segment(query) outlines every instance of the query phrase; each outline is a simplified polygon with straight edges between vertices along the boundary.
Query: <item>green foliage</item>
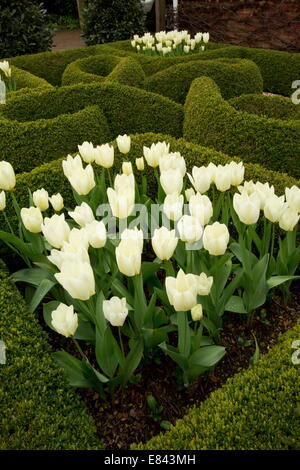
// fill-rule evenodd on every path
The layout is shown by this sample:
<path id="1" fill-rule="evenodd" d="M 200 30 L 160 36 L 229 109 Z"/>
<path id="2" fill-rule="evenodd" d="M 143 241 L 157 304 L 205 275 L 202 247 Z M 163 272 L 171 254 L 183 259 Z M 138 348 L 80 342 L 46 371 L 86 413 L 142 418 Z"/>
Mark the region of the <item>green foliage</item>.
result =
<path id="1" fill-rule="evenodd" d="M 86 8 L 84 11 L 84 28 L 83 32 L 87 45 L 106 43 L 130 38 L 135 34 L 142 34 L 145 29 L 145 19 L 140 0 L 128 0 L 125 2 L 122 0 L 89 0 Z"/>
<path id="2" fill-rule="evenodd" d="M 19 69 L 13 66 L 12 67 L 12 76 L 16 83 L 16 90 L 18 91 L 22 90 L 22 92 L 26 91 L 30 91 L 31 89 L 42 88 L 52 88 L 52 86 L 45 80 L 24 70 Z"/>
<path id="3" fill-rule="evenodd" d="M 255 114 L 275 119 L 290 120 L 300 119 L 300 106 L 293 104 L 290 98 L 273 95 L 245 94 L 229 100 L 230 105 L 239 111 L 244 111 L 251 114 Z"/>
<path id="4" fill-rule="evenodd" d="M 222 97 L 218 87 L 213 80 L 207 77 L 200 77 L 194 81 L 187 96 L 185 105 L 184 136 L 189 141 L 217 149 L 231 155 L 236 155 L 248 162 L 262 163 L 265 167 L 275 170 L 286 172 L 296 177 L 300 176 L 298 157 L 300 150 L 300 121 L 294 120 L 284 121 L 259 116 L 236 110 L 228 103 Z"/>
<path id="5" fill-rule="evenodd" d="M 0 267 L 0 339 L 5 342 L 7 363 L 1 366 L 0 373 L 1 432 L 0 450 L 23 450 L 102 449 L 103 445 L 96 436 L 96 428 L 83 403 L 67 384 L 64 374 L 51 357 L 51 350 L 47 341 L 47 335 L 38 323 L 34 315 L 28 311 L 25 303 L 17 289 L 11 282 L 2 261 Z"/>
<path id="6" fill-rule="evenodd" d="M 0 47 L 0 58 L 29 53 L 34 53 L 48 50 L 51 48 L 52 40 L 51 30 L 46 27 L 46 12 L 43 8 L 43 5 L 35 0 L 14 0 L 13 6 L 11 0 L 2 0 L 0 12 L 0 34 L 1 38 Z"/>
<path id="7" fill-rule="evenodd" d="M 62 114 L 52 118 L 26 122 L 10 121 L 6 119 L 0 119 L 1 160 L 9 161 L 14 167 L 16 172 L 23 172 L 28 171 L 48 161 L 64 156 L 70 152 L 76 152 L 78 144 L 86 140 L 92 140 L 99 144 L 103 143 L 110 139 L 111 135 L 107 121 L 101 110 L 98 106 L 89 106 L 71 114 Z M 17 99 L 30 96 L 27 92 L 25 95 L 18 96 Z"/>
<path id="8" fill-rule="evenodd" d="M 156 436 L 145 444 L 133 445 L 131 449 L 197 450 L 284 450 L 299 448 L 300 422 L 295 410 L 300 399 L 299 388 L 299 366 L 292 364 L 291 357 L 292 353 L 291 346 L 293 340 L 298 339 L 300 334 L 300 321 L 294 328 L 281 337 L 279 344 L 272 349 L 269 353 L 262 356 L 248 369 L 238 374 L 226 382 L 225 386 L 212 393 L 208 399 L 201 403 L 200 407 L 191 409 L 187 415 L 176 423 L 169 432 Z"/>

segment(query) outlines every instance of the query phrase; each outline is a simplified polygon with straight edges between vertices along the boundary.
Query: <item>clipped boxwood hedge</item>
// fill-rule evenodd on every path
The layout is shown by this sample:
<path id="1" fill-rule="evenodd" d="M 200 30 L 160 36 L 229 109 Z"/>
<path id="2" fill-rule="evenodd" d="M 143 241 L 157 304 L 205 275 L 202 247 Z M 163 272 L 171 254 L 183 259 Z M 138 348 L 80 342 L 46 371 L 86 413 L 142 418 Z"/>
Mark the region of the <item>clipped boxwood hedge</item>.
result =
<path id="1" fill-rule="evenodd" d="M 1 143 L 0 152 L 0 159 L 8 161 L 12 164 L 17 173 L 28 171 L 44 163 L 66 155 L 66 153 L 75 152 L 78 144 L 86 140 L 92 140 L 97 144 L 104 143 L 112 137 L 106 118 L 101 110 L 98 106 L 89 106 L 71 114 L 62 114 L 53 118 L 26 122 L 10 121 L 0 117 L 0 139 Z M 30 95 L 28 94 L 17 97 L 21 99 L 23 96 L 30 99 Z M 14 102 L 11 99 L 9 103 Z"/>
<path id="2" fill-rule="evenodd" d="M 16 86 L 17 91 L 26 89 L 47 88 L 51 88 L 52 86 L 45 80 L 24 70 L 19 69 L 13 66 L 11 67 L 12 71 L 12 76 L 15 80 Z"/>
<path id="3" fill-rule="evenodd" d="M 293 104 L 290 98 L 286 98 L 281 96 L 273 95 L 245 94 L 229 100 L 230 105 L 234 107 L 236 110 L 245 111 L 251 114 L 255 114 L 271 118 L 288 120 L 295 119 L 300 120 L 300 106 Z"/>
<path id="4" fill-rule="evenodd" d="M 294 120 L 282 120 L 263 117 L 236 110 L 222 98 L 219 88 L 211 78 L 203 76 L 194 80 L 186 99 L 185 108 L 185 115 L 183 135 L 186 140 L 206 146 L 215 148 L 230 155 L 237 155 L 245 161 L 259 163 L 270 169 L 282 171 L 299 178 L 300 170 L 298 158 L 300 153 L 300 121 Z"/>
<path id="5" fill-rule="evenodd" d="M 0 450 L 54 450 L 103 449 L 103 445 L 97 437 L 95 424 L 79 397 L 68 385 L 63 372 L 52 359 L 50 346 L 47 341 L 47 335 L 38 323 L 34 315 L 27 310 L 26 305 L 18 290 L 10 281 L 7 270 L 1 260 L 0 265 L 0 340 L 4 341 L 6 346 L 6 364 L 0 364 L 0 389 L 1 429 Z"/>
<path id="6" fill-rule="evenodd" d="M 131 449 L 198 450 L 277 450 L 300 449 L 300 417 L 296 413 L 296 408 L 300 401 L 299 365 L 293 365 L 291 358 L 293 350 L 291 348 L 292 342 L 300 338 L 300 320 L 295 327 L 280 337 L 279 343 L 271 350 L 246 370 L 229 379 L 223 387 L 215 391 L 198 407 L 193 407 L 183 419 L 177 421 L 168 433 L 157 435 L 145 444 L 133 445 Z"/>

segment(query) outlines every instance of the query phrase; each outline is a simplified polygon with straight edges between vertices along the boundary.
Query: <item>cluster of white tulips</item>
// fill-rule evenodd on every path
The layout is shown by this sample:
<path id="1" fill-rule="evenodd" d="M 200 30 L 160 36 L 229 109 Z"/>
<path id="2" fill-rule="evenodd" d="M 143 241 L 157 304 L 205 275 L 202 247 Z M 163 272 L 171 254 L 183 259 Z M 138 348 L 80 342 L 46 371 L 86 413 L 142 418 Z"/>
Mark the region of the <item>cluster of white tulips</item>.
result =
<path id="1" fill-rule="evenodd" d="M 1 88 L 2 83 L 4 83 L 6 91 L 14 91 L 16 88 L 16 84 L 12 77 L 12 71 L 10 65 L 8 61 L 0 61 L 0 90 L 2 87 Z"/>
<path id="2" fill-rule="evenodd" d="M 150 33 L 146 33 L 142 36 L 135 35 L 131 41 L 131 45 L 136 51 L 147 55 L 160 56 L 175 56 L 192 53 L 199 53 L 205 51 L 205 46 L 209 41 L 209 32 L 202 33 L 200 32 L 191 37 L 188 31 L 179 31 L 175 30 L 167 32 L 165 31 L 158 32 L 153 35 Z"/>
<path id="3" fill-rule="evenodd" d="M 296 226 L 300 216 L 300 189 L 295 186 L 286 189 L 284 196 L 276 196 L 273 185 L 244 181 L 245 168 L 242 162 L 220 165 L 194 166 L 188 173 L 185 158 L 178 152 L 172 152 L 168 143 L 158 142 L 142 149 L 134 164 L 127 156 L 131 151 L 131 137 L 124 134 L 116 139 L 116 145 L 106 144 L 95 146 L 88 141 L 78 146 L 79 153 L 75 156 L 68 155 L 62 163 L 63 172 L 72 187 L 76 205 L 74 209 L 67 208 L 61 193 L 49 195 L 45 187 L 30 193 L 30 206 L 19 209 L 13 190 L 16 184 L 15 172 L 9 162 L 0 162 L 0 211 L 6 208 L 6 191 L 10 192 L 19 218 L 21 239 L 15 233 L 4 211 L 4 218 L 11 233 L 0 231 L 0 239 L 18 251 L 28 265 L 28 269 L 15 274 L 15 280 L 29 282 L 36 281 L 36 291 L 29 306 L 33 311 L 48 293 L 55 299 L 44 305 L 44 317 L 50 327 L 66 337 L 72 337 L 81 356 L 81 360 L 73 358 L 66 352 L 55 353 L 58 362 L 68 369 L 78 361 L 77 374 L 82 370 L 82 383 L 96 388 L 103 394 L 104 383 L 113 388 L 127 383 L 145 354 L 157 345 L 175 361 L 182 370 L 184 383 L 188 383 L 219 361 L 225 352 L 224 348 L 213 344 L 218 338 L 224 310 L 250 314 L 263 303 L 270 288 L 293 279 L 300 257 L 296 244 Z M 92 366 L 79 344 L 78 338 L 95 345 L 99 371 Z M 178 348 L 168 345 L 168 333 L 178 331 Z M 143 218 L 134 216 L 136 203 L 146 208 Z M 275 244 L 274 222 L 282 229 L 279 244 Z M 107 226 L 108 218 L 120 222 L 113 234 Z M 103 203 L 109 210 L 109 218 L 100 217 L 99 208 Z M 156 180 L 157 192 L 155 196 L 146 193 L 152 176 L 152 189 Z M 117 174 L 113 171 L 117 161 L 122 172 Z M 158 215 L 153 215 L 151 206 L 159 207 Z M 258 224 L 260 213 L 263 223 Z M 118 327 L 119 335 L 113 329 Z"/>

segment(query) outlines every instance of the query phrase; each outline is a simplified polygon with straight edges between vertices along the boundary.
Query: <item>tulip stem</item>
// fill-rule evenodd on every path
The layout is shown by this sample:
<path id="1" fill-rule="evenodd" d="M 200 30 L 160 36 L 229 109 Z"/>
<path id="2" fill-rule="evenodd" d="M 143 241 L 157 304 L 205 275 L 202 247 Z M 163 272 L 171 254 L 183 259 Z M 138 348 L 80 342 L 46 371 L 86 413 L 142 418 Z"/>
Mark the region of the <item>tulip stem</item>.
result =
<path id="1" fill-rule="evenodd" d="M 88 360 L 86 356 L 83 352 L 78 342 L 74 337 L 73 335 L 72 338 L 72 339 L 76 347 L 83 359 L 87 362 L 88 362 Z"/>
<path id="2" fill-rule="evenodd" d="M 111 188 L 115 188 L 114 187 L 112 180 L 111 173 L 110 174 L 110 170 L 109 168 L 107 169 L 109 182 Z"/>
<path id="3" fill-rule="evenodd" d="M 271 260 L 273 256 L 274 247 L 275 237 L 275 224 L 272 224 L 271 233 L 271 243 L 270 260 Z"/>
<path id="4" fill-rule="evenodd" d="M 125 360 L 125 355 L 123 342 L 122 337 L 121 331 L 121 327 L 118 327 L 118 330 L 119 340 L 121 348 L 122 354 Z"/>
<path id="5" fill-rule="evenodd" d="M 6 215 L 5 211 L 3 211 L 3 215 L 7 225 L 8 225 L 9 228 L 11 233 L 14 235 L 14 232 L 10 223 Z"/>

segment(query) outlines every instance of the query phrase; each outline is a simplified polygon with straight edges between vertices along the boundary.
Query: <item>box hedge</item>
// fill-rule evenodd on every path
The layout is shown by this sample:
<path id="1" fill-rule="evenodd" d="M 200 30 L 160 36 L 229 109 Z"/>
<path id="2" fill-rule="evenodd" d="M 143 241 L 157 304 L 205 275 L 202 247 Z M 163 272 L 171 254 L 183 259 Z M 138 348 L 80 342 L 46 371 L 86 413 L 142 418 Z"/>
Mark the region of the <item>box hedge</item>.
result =
<path id="1" fill-rule="evenodd" d="M 300 121 L 294 120 L 282 120 L 263 117 L 236 110 L 222 98 L 219 88 L 211 78 L 202 76 L 194 81 L 187 96 L 185 107 L 184 129 L 183 134 L 185 139 L 205 146 L 212 147 L 229 155 L 236 155 L 248 162 L 259 163 L 270 169 L 285 172 L 299 178 L 300 172 L 298 159 L 300 152 Z"/>
<path id="2" fill-rule="evenodd" d="M 183 419 L 177 421 L 168 433 L 157 435 L 145 444 L 134 445 L 131 449 L 150 450 L 276 450 L 300 449 L 300 419 L 296 412 L 300 399 L 299 365 L 293 365 L 291 358 L 293 351 L 291 347 L 293 341 L 300 339 L 300 320 L 297 325 L 280 338 L 279 344 L 259 359 L 256 363 L 227 381 L 225 385 L 211 394 L 199 407 L 193 407 Z"/>
<path id="3" fill-rule="evenodd" d="M 276 119 L 282 119 L 291 120 L 300 119 L 300 106 L 293 104 L 290 98 L 274 95 L 245 94 L 229 100 L 230 105 L 234 107 L 237 110 L 249 113 Z"/>
<path id="4" fill-rule="evenodd" d="M 48 88 L 52 87 L 50 83 L 43 79 L 26 71 L 13 66 L 11 67 L 12 71 L 12 78 L 15 80 L 16 86 L 17 91 L 21 90 L 24 91 L 24 89 Z"/>
<path id="5" fill-rule="evenodd" d="M 0 387 L 1 429 L 0 450 L 54 450 L 103 449 L 103 445 L 96 436 L 96 426 L 80 398 L 68 385 L 64 373 L 53 360 L 47 336 L 33 314 L 29 312 L 24 301 L 16 287 L 12 284 L 4 264 L 0 260 L 0 340 L 4 341 L 6 348 L 6 364 L 0 364 Z"/>

